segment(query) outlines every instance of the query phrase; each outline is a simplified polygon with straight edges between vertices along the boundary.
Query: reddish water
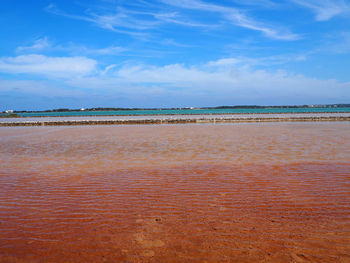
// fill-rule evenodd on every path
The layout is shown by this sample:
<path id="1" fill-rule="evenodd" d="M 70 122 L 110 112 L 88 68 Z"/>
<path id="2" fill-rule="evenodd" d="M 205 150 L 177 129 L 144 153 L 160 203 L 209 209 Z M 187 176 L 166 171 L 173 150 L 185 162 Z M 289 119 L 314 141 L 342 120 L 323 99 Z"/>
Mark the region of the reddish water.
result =
<path id="1" fill-rule="evenodd" d="M 298 123 L 269 124 L 212 125 L 60 127 L 0 128 L 0 262 L 350 262 L 350 123 Z"/>

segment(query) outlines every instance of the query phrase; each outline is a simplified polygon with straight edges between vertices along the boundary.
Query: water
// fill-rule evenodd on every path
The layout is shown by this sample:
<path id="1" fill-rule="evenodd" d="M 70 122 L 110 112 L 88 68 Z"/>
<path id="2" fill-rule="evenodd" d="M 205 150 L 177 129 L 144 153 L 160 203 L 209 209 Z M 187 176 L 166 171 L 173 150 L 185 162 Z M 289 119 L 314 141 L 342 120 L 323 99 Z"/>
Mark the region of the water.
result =
<path id="1" fill-rule="evenodd" d="M 213 125 L 171 125 L 63 127 L 0 128 L 0 262 L 230 262 L 345 262 L 349 261 L 350 237 L 350 122 L 336 123 L 308 123 Z"/>
<path id="2" fill-rule="evenodd" d="M 48 116 L 86 116 L 121 115 L 166 115 L 199 114 L 228 114 L 247 113 L 251 114 L 256 113 L 299 113 L 303 112 L 308 113 L 333 112 L 350 112 L 350 107 L 341 107 L 337 108 L 278 108 L 256 109 L 193 109 L 171 110 L 136 110 L 102 111 L 82 111 L 60 112 L 44 112 L 22 113 L 17 114 L 23 117 Z"/>

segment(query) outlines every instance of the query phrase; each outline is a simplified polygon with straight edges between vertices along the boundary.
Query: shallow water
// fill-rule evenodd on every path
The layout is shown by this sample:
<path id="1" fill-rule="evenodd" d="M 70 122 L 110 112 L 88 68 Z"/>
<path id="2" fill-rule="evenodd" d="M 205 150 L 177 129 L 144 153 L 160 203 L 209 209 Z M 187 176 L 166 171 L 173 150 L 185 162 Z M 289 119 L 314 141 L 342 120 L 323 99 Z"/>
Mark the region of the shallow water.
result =
<path id="1" fill-rule="evenodd" d="M 19 113 L 17 114 L 23 117 L 46 116 L 89 116 L 118 115 L 128 115 L 132 116 L 143 115 L 164 115 L 200 114 L 234 114 L 247 113 L 251 114 L 256 113 L 299 113 L 303 112 L 310 113 L 333 112 L 350 112 L 350 107 L 335 107 L 331 108 L 317 107 L 306 107 L 304 108 L 255 108 L 233 109 L 189 109 L 167 110 L 126 110 L 104 111 L 76 111 L 54 112 L 33 112 Z"/>
<path id="2" fill-rule="evenodd" d="M 181 125 L 57 127 L 0 128 L 0 262 L 350 262 L 350 122 L 338 123 L 307 123 L 215 125 Z"/>

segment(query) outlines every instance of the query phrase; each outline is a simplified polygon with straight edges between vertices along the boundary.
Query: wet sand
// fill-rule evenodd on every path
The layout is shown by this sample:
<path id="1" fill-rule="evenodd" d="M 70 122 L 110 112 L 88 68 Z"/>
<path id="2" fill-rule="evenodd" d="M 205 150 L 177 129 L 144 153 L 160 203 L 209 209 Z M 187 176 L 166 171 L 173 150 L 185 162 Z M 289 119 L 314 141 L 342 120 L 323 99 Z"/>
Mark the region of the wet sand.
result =
<path id="1" fill-rule="evenodd" d="M 1 127 L 0 132 L 0 262 L 350 262 L 350 122 L 308 123 L 281 123 L 209 125 L 171 125 L 56 127 Z"/>

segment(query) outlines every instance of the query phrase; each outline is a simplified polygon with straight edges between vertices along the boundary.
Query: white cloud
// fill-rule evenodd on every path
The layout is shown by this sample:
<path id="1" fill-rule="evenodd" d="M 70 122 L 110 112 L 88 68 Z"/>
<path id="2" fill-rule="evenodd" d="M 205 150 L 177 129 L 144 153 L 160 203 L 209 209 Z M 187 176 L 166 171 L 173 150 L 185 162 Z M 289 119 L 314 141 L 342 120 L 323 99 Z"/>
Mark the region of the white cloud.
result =
<path id="1" fill-rule="evenodd" d="M 204 27 L 208 29 L 209 28 L 214 27 L 211 25 L 202 23 L 194 22 L 190 20 L 180 16 L 178 13 L 174 12 L 172 13 L 156 13 L 155 12 L 154 17 L 160 21 L 167 23 L 177 24 L 179 25 L 193 27 Z"/>
<path id="2" fill-rule="evenodd" d="M 135 29 L 136 24 L 133 28 L 132 25 L 124 15 L 124 21 L 120 28 L 117 23 L 121 20 L 122 14 L 102 15 L 98 15 L 94 14 L 90 15 L 74 15 L 64 12 L 57 8 L 54 4 L 51 4 L 45 8 L 46 11 L 51 13 L 69 18 L 73 19 L 78 20 L 86 21 L 94 24 L 100 27 L 119 33 L 133 36 L 138 37 L 145 37 L 147 34 L 139 32 L 128 30 L 128 28 Z M 145 26 L 143 26 L 143 29 L 148 28 Z M 140 29 L 142 28 L 137 28 Z"/>
<path id="3" fill-rule="evenodd" d="M 74 49 L 79 49 L 80 51 L 81 52 L 90 54 L 105 55 L 114 55 L 119 54 L 128 50 L 128 49 L 123 47 L 117 46 L 109 46 L 109 47 L 97 49 L 84 47 L 77 47 Z"/>
<path id="4" fill-rule="evenodd" d="M 346 32 L 347 31 L 343 32 L 336 32 L 333 34 L 329 34 L 326 39 L 322 41 L 321 45 L 314 51 L 320 53 L 321 53 L 329 55 L 330 54 L 350 54 L 350 31 Z"/>
<path id="5" fill-rule="evenodd" d="M 122 94 L 130 99 L 137 97 L 152 98 L 156 96 L 160 101 L 172 98 L 180 103 L 184 100 L 203 103 L 201 105 L 207 105 L 215 101 L 217 105 L 223 104 L 258 103 L 278 104 L 289 103 L 295 104 L 312 103 L 337 103 L 350 100 L 350 83 L 341 83 L 334 79 L 322 80 L 311 78 L 282 71 L 270 71 L 254 69 L 253 63 L 237 58 L 226 58 L 201 65 L 189 66 L 178 64 L 172 64 L 163 66 L 141 65 L 125 65 L 119 68 L 113 66 L 108 69 L 103 77 L 92 77 L 71 79 L 67 82 L 74 87 L 88 87 L 93 90 L 102 90 L 112 94 Z"/>
<path id="6" fill-rule="evenodd" d="M 159 0 L 162 2 L 169 5 L 179 7 L 179 8 L 196 10 L 210 12 L 221 13 L 222 17 L 229 21 L 234 25 L 253 30 L 261 32 L 267 36 L 274 39 L 285 40 L 295 40 L 299 38 L 299 36 L 288 31 L 288 30 L 266 25 L 260 22 L 258 22 L 242 13 L 240 10 L 235 8 L 203 2 L 199 0 Z"/>
<path id="7" fill-rule="evenodd" d="M 211 79 L 211 73 L 202 71 L 195 67 L 186 68 L 182 65 L 178 64 L 172 64 L 161 67 L 149 66 L 127 66 L 123 67 L 114 73 L 114 76 L 119 79 L 132 83 L 167 83 L 171 85 L 189 82 L 196 82 L 200 80 L 202 81 Z"/>
<path id="8" fill-rule="evenodd" d="M 121 7 L 121 6 L 114 7 L 108 12 L 104 11 L 103 13 L 91 13 L 84 15 L 74 15 L 64 12 L 57 8 L 54 4 L 51 4 L 46 7 L 46 11 L 68 18 L 90 22 L 100 27 L 114 32 L 133 36 L 137 38 L 145 39 L 150 35 L 144 31 L 146 31 L 158 28 L 160 25 L 167 23 L 193 27 L 211 27 L 208 25 L 194 22 L 180 16 L 175 12 L 160 12 L 138 11 L 129 10 Z"/>
<path id="9" fill-rule="evenodd" d="M 271 57 L 258 59 L 250 58 L 226 58 L 197 65 L 172 64 L 161 66 L 142 64 L 126 64 L 122 66 L 113 64 L 98 70 L 96 61 L 83 57 L 49 57 L 38 55 L 29 55 L 10 58 L 0 58 L 0 71 L 13 74 L 22 73 L 38 75 L 49 77 L 48 85 L 41 84 L 34 88 L 35 82 L 25 81 L 1 81 L 0 92 L 24 92 L 36 95 L 40 93 L 44 96 L 64 96 L 79 98 L 86 98 L 99 94 L 103 94 L 109 98 L 116 97 L 122 97 L 128 100 L 129 106 L 140 105 L 140 101 L 152 100 L 159 105 L 163 103 L 174 106 L 178 103 L 195 102 L 201 105 L 246 104 L 273 104 L 334 103 L 350 101 L 350 82 L 342 83 L 336 80 L 321 80 L 278 70 L 270 71 L 258 69 L 255 65 L 263 65 L 271 63 L 276 63 L 289 58 Z"/>
<path id="10" fill-rule="evenodd" d="M 308 54 L 294 54 L 292 55 L 288 55 L 270 56 L 258 58 L 241 57 L 229 58 L 225 58 L 214 61 L 210 61 L 205 66 L 218 68 L 236 67 L 253 68 L 259 66 L 269 67 L 273 65 L 280 65 L 285 64 L 291 62 L 306 60 Z"/>
<path id="11" fill-rule="evenodd" d="M 231 67 L 238 64 L 242 62 L 242 60 L 241 59 L 233 58 L 223 58 L 225 59 L 220 59 L 215 61 L 211 61 L 207 63 L 207 66 L 212 67 Z"/>
<path id="12" fill-rule="evenodd" d="M 108 12 L 104 11 L 99 13 L 92 13 L 84 15 L 74 15 L 68 14 L 60 10 L 53 4 L 49 5 L 46 10 L 57 15 L 90 22 L 100 27 L 119 33 L 128 34 L 136 37 L 145 39 L 150 38 L 146 31 L 150 31 L 158 28 L 164 24 L 174 24 L 192 27 L 202 27 L 208 29 L 216 28 L 222 23 L 203 23 L 190 20 L 178 12 L 165 12 L 166 6 L 158 6 L 158 11 L 147 11 L 148 3 L 140 2 L 141 6 L 146 10 L 140 11 L 136 11 L 124 8 L 120 6 L 114 7 Z M 199 0 L 158 0 L 162 3 L 168 6 L 172 6 L 178 8 L 217 13 L 227 22 L 234 25 L 252 30 L 261 32 L 269 38 L 281 40 L 295 40 L 300 39 L 298 35 L 290 32 L 288 29 L 274 26 L 259 22 L 248 16 L 236 8 L 203 2 Z M 254 3 L 266 6 L 271 6 L 272 2 L 265 0 L 254 0 L 247 3 L 251 5 Z"/>
<path id="13" fill-rule="evenodd" d="M 30 54 L 32 55 L 25 55 L 14 57 L 4 57 L 0 58 L 0 72 L 15 74 L 19 73 L 40 75 L 54 77 L 61 77 L 66 78 L 71 77 L 77 75 L 81 76 L 93 73 L 95 71 L 97 62 L 94 60 L 84 57 L 50 57 L 42 55 Z"/>
<path id="14" fill-rule="evenodd" d="M 45 37 L 34 41 L 33 45 L 25 46 L 21 46 L 16 49 L 17 52 L 23 53 L 27 53 L 32 54 L 30 53 L 45 52 L 60 51 L 67 52 L 73 54 L 83 54 L 106 55 L 114 55 L 119 54 L 128 50 L 127 48 L 119 46 L 113 45 L 107 47 L 101 48 L 94 48 L 88 47 L 81 45 L 76 45 L 71 43 L 64 45 L 58 45 L 49 41 L 47 37 Z"/>
<path id="15" fill-rule="evenodd" d="M 261 6 L 265 8 L 274 8 L 278 6 L 280 4 L 270 0 L 244 0 L 246 1 L 238 0 L 231 0 L 234 2 L 241 5 Z"/>
<path id="16" fill-rule="evenodd" d="M 128 13 L 127 10 L 119 9 L 117 12 L 109 14 L 101 15 L 92 15 L 94 22 L 102 27 L 107 28 L 114 28 L 114 29 L 119 27 L 123 28 L 139 30 L 145 30 L 153 28 L 159 25 L 159 21 L 142 19 L 142 20 Z"/>
<path id="17" fill-rule="evenodd" d="M 227 13 L 226 18 L 231 21 L 238 26 L 261 32 L 267 36 L 273 39 L 282 40 L 296 40 L 300 38 L 297 34 L 294 34 L 285 29 L 278 29 L 277 27 L 273 28 L 274 27 L 264 25 L 253 20 L 241 14 L 228 14 Z"/>
<path id="18" fill-rule="evenodd" d="M 350 32 L 342 32 L 338 38 L 336 43 L 329 44 L 327 45 L 326 43 L 327 49 L 327 50 L 335 53 L 340 54 L 350 53 Z"/>
<path id="19" fill-rule="evenodd" d="M 304 7 L 311 9 L 316 15 L 316 20 L 319 21 L 325 21 L 330 19 L 338 15 L 350 12 L 350 4 L 347 2 L 343 0 L 291 0 L 295 3 Z"/>
<path id="20" fill-rule="evenodd" d="M 45 38 L 42 38 L 35 40 L 33 44 L 28 46 L 21 46 L 16 49 L 17 52 L 35 52 L 43 50 L 51 47 L 51 43 L 49 42 L 47 37 L 43 37 Z"/>
<path id="21" fill-rule="evenodd" d="M 159 43 L 165 46 L 183 47 L 184 48 L 190 47 L 194 47 L 193 45 L 189 45 L 180 43 L 172 39 L 165 39 L 163 40 Z"/>

